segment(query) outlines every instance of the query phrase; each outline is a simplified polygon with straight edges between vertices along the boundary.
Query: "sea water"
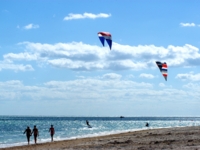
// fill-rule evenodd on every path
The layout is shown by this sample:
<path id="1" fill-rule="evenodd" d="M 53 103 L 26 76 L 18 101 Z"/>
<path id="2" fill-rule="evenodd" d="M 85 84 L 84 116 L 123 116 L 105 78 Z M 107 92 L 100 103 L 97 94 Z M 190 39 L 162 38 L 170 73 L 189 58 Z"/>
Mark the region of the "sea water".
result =
<path id="1" fill-rule="evenodd" d="M 24 132 L 28 125 L 32 130 L 34 125 L 36 125 L 39 131 L 38 143 L 51 142 L 49 131 L 50 126 L 53 125 L 55 129 L 54 141 L 87 137 L 98 136 L 118 133 L 131 131 L 151 129 L 158 128 L 183 127 L 188 126 L 200 126 L 200 117 L 127 117 L 123 118 L 117 117 L 32 117 L 10 116 L 0 116 L 0 148 L 7 147 L 22 145 L 27 145 L 26 135 L 22 133 Z M 87 119 L 92 128 L 88 128 L 86 124 Z M 31 136 L 31 140 L 30 144 L 34 144 L 33 136 Z M 149 127 L 144 126 L 148 121 Z"/>

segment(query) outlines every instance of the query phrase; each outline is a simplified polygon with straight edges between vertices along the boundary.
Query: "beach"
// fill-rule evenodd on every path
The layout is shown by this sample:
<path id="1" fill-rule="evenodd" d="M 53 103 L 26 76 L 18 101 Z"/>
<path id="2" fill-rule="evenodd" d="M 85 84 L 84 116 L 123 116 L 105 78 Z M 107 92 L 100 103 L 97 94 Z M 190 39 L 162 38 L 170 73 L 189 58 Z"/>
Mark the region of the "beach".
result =
<path id="1" fill-rule="evenodd" d="M 123 133 L 101 136 L 85 138 L 80 138 L 69 140 L 58 141 L 43 143 L 27 145 L 23 146 L 19 146 L 7 148 L 0 148 L 3 150 L 62 150 L 74 150 L 72 149 L 81 150 L 87 150 L 89 149 L 94 150 L 98 149 L 105 150 L 113 150 L 117 149 L 134 150 L 142 150 L 153 149 L 151 150 L 160 149 L 174 149 L 181 150 L 179 149 L 190 150 L 200 150 L 200 126 L 194 126 L 190 127 L 177 127 L 171 128 L 151 129 L 139 131 L 134 131 Z"/>

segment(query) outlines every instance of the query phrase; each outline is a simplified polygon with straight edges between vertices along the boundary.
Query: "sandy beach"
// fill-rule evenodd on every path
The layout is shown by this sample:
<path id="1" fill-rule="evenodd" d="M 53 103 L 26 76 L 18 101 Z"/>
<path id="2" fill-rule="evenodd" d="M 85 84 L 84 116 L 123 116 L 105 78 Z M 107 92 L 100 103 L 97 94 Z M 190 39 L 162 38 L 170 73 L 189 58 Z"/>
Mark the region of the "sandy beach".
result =
<path id="1" fill-rule="evenodd" d="M 152 150 L 161 149 L 194 150 L 200 150 L 200 126 L 194 127 L 187 127 L 171 128 L 157 129 L 153 129 L 123 133 L 97 137 L 85 138 L 75 139 L 71 140 L 57 141 L 45 143 L 41 143 L 36 145 L 35 144 L 23 146 L 19 146 L 8 148 L 0 148 L 3 150 L 74 150 L 72 149 L 81 150 L 89 150 L 87 149 L 94 150 L 98 149 L 105 150 L 113 150 L 117 149 L 134 150 Z"/>

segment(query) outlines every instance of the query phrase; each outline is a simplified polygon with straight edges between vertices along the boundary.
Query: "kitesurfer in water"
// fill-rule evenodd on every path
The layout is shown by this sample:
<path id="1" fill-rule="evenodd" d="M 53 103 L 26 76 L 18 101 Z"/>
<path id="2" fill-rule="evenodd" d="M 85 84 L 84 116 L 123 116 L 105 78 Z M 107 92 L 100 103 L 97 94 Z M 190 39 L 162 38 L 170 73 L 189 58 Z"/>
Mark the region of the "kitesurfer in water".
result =
<path id="1" fill-rule="evenodd" d="M 53 143 L 53 136 L 55 132 L 53 125 L 51 125 L 51 128 L 50 126 L 49 131 L 51 136 L 51 140 Z"/>
<path id="2" fill-rule="evenodd" d="M 149 127 L 149 123 L 147 121 L 146 126 L 147 127 Z"/>
<path id="3" fill-rule="evenodd" d="M 91 127 L 88 120 L 86 120 L 86 123 L 88 127 Z"/>
<path id="4" fill-rule="evenodd" d="M 39 132 L 37 128 L 36 129 L 36 125 L 35 124 L 32 132 L 34 136 L 35 145 L 37 142 L 37 137 L 39 136 Z"/>
<path id="5" fill-rule="evenodd" d="M 27 128 L 24 132 L 24 135 L 26 133 L 28 144 L 28 146 L 30 142 L 31 130 L 28 125 Z"/>
<path id="6" fill-rule="evenodd" d="M 90 126 L 89 123 L 88 119 L 87 121 L 86 119 L 86 123 L 89 127 Z"/>

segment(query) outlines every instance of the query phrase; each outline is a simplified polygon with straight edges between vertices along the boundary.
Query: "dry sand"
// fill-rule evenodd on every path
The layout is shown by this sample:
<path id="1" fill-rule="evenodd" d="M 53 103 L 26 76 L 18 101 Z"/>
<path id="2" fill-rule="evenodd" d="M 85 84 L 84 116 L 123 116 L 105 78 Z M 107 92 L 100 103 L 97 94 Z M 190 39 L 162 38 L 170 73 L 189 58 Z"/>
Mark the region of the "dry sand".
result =
<path id="1" fill-rule="evenodd" d="M 200 150 L 200 127 L 196 127 L 184 127 L 174 128 L 154 129 L 124 133 L 97 137 L 85 138 L 76 139 L 72 140 L 58 141 L 38 144 L 34 144 L 25 146 L 20 146 L 8 148 L 1 148 L 7 150 L 75 150 L 118 150 L 154 150 L 166 149 L 189 150 Z"/>

